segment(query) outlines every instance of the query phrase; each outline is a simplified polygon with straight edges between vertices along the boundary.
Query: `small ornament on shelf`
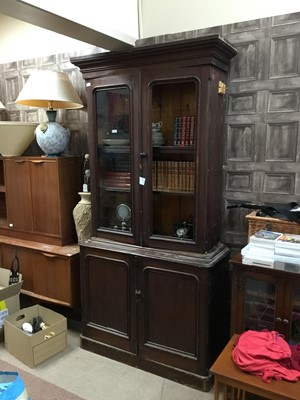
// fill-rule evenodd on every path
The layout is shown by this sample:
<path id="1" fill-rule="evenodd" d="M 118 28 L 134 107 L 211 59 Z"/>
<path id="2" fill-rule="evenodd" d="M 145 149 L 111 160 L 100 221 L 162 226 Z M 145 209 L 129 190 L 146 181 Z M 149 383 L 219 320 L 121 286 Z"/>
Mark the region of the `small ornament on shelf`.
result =
<path id="1" fill-rule="evenodd" d="M 90 192 L 90 175 L 89 158 L 89 154 L 87 154 L 85 155 L 84 168 L 84 179 L 83 188 L 83 192 Z"/>

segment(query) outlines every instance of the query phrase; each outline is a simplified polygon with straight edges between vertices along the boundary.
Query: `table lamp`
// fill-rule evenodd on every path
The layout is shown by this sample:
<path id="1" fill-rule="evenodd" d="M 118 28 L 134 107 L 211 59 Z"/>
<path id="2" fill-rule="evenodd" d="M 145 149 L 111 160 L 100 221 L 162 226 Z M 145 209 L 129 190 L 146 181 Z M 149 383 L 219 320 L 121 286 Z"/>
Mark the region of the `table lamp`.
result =
<path id="1" fill-rule="evenodd" d="M 67 147 L 69 142 L 70 134 L 69 130 L 63 127 L 55 121 L 57 112 L 56 109 L 75 109 L 82 108 L 83 105 L 78 95 L 67 74 L 61 71 L 43 70 L 36 70 L 30 76 L 25 84 L 15 103 L 29 106 L 43 108 L 47 108 L 48 121 L 44 123 L 39 124 L 35 130 L 36 140 L 39 146 L 47 156 L 56 156 L 61 154 Z"/>

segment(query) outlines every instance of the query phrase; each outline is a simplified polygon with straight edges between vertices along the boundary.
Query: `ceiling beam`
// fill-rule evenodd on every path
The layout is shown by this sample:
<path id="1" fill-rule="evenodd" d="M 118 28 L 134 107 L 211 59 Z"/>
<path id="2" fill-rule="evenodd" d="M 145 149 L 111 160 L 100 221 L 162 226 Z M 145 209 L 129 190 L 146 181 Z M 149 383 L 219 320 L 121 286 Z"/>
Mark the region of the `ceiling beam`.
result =
<path id="1" fill-rule="evenodd" d="M 72 38 L 110 51 L 115 50 L 122 50 L 135 45 L 135 38 L 126 35 L 116 31 L 111 30 L 106 32 L 97 31 L 88 27 L 65 18 L 19 0 L 0 0 L 0 13 L 22 21 Z"/>

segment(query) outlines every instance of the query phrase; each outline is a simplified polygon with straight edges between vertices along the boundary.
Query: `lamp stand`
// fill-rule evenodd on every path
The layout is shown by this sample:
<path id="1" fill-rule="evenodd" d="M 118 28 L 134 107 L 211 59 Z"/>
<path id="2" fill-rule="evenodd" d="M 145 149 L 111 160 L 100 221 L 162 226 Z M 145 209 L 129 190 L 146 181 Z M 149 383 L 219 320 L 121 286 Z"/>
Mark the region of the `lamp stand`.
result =
<path id="1" fill-rule="evenodd" d="M 42 123 L 37 126 L 35 132 L 37 142 L 39 146 L 44 152 L 48 156 L 57 156 L 62 154 L 68 146 L 70 137 L 70 131 L 56 122 L 55 123 L 57 111 L 55 110 L 47 110 L 48 122 Z"/>

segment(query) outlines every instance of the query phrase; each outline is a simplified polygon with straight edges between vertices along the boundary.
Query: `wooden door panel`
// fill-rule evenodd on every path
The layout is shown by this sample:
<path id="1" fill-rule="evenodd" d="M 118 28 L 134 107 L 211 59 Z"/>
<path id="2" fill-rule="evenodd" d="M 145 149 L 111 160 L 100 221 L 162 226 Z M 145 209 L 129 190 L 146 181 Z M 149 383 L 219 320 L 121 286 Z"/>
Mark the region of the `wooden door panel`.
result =
<path id="1" fill-rule="evenodd" d="M 145 343 L 184 352 L 195 357 L 197 352 L 196 343 L 196 328 L 197 284 L 197 279 L 193 276 L 186 274 L 155 269 L 148 266 L 144 271 L 145 286 L 144 290 L 145 308 L 145 312 L 146 316 L 145 321 Z"/>
<path id="2" fill-rule="evenodd" d="M 33 216 L 31 205 L 31 188 L 29 168 L 28 162 L 20 159 L 15 160 L 11 159 L 5 159 L 5 174 L 6 196 L 7 213 L 8 221 L 8 226 L 14 229 L 25 231 L 32 231 L 32 214 Z"/>
<path id="3" fill-rule="evenodd" d="M 168 268 L 168 264 L 161 264 L 161 267 L 153 265 L 145 265 L 143 269 L 141 285 L 142 289 L 142 305 L 140 310 L 143 314 L 143 318 L 139 317 L 140 324 L 141 340 L 139 344 L 139 351 L 143 358 L 195 372 L 199 372 L 203 366 L 204 356 L 200 357 L 199 340 L 199 334 L 201 329 L 206 329 L 201 324 L 201 318 L 200 301 L 201 293 L 200 281 L 197 275 L 183 269 Z"/>
<path id="4" fill-rule="evenodd" d="M 35 293 L 46 298 L 54 299 L 61 302 L 69 304 L 71 297 L 71 272 L 69 262 L 67 258 L 60 257 L 54 254 L 39 252 L 33 252 L 34 272 L 33 280 L 34 288 L 34 293 Z"/>
<path id="5" fill-rule="evenodd" d="M 59 188 L 59 184 L 57 168 L 57 162 L 38 160 L 30 162 L 30 169 L 32 186 L 33 216 L 33 231 L 42 232 L 46 234 L 60 234 L 60 209 Z"/>
<path id="6" fill-rule="evenodd" d="M 84 316 L 84 332 L 89 332 L 88 336 L 115 347 L 132 352 L 136 352 L 136 328 L 133 319 L 135 315 L 135 311 L 132 307 L 133 303 L 132 298 L 134 293 L 131 284 L 131 266 L 128 260 L 117 259 L 112 256 L 100 256 L 88 255 L 85 259 L 86 287 L 82 296 L 85 306 L 86 312 Z"/>

